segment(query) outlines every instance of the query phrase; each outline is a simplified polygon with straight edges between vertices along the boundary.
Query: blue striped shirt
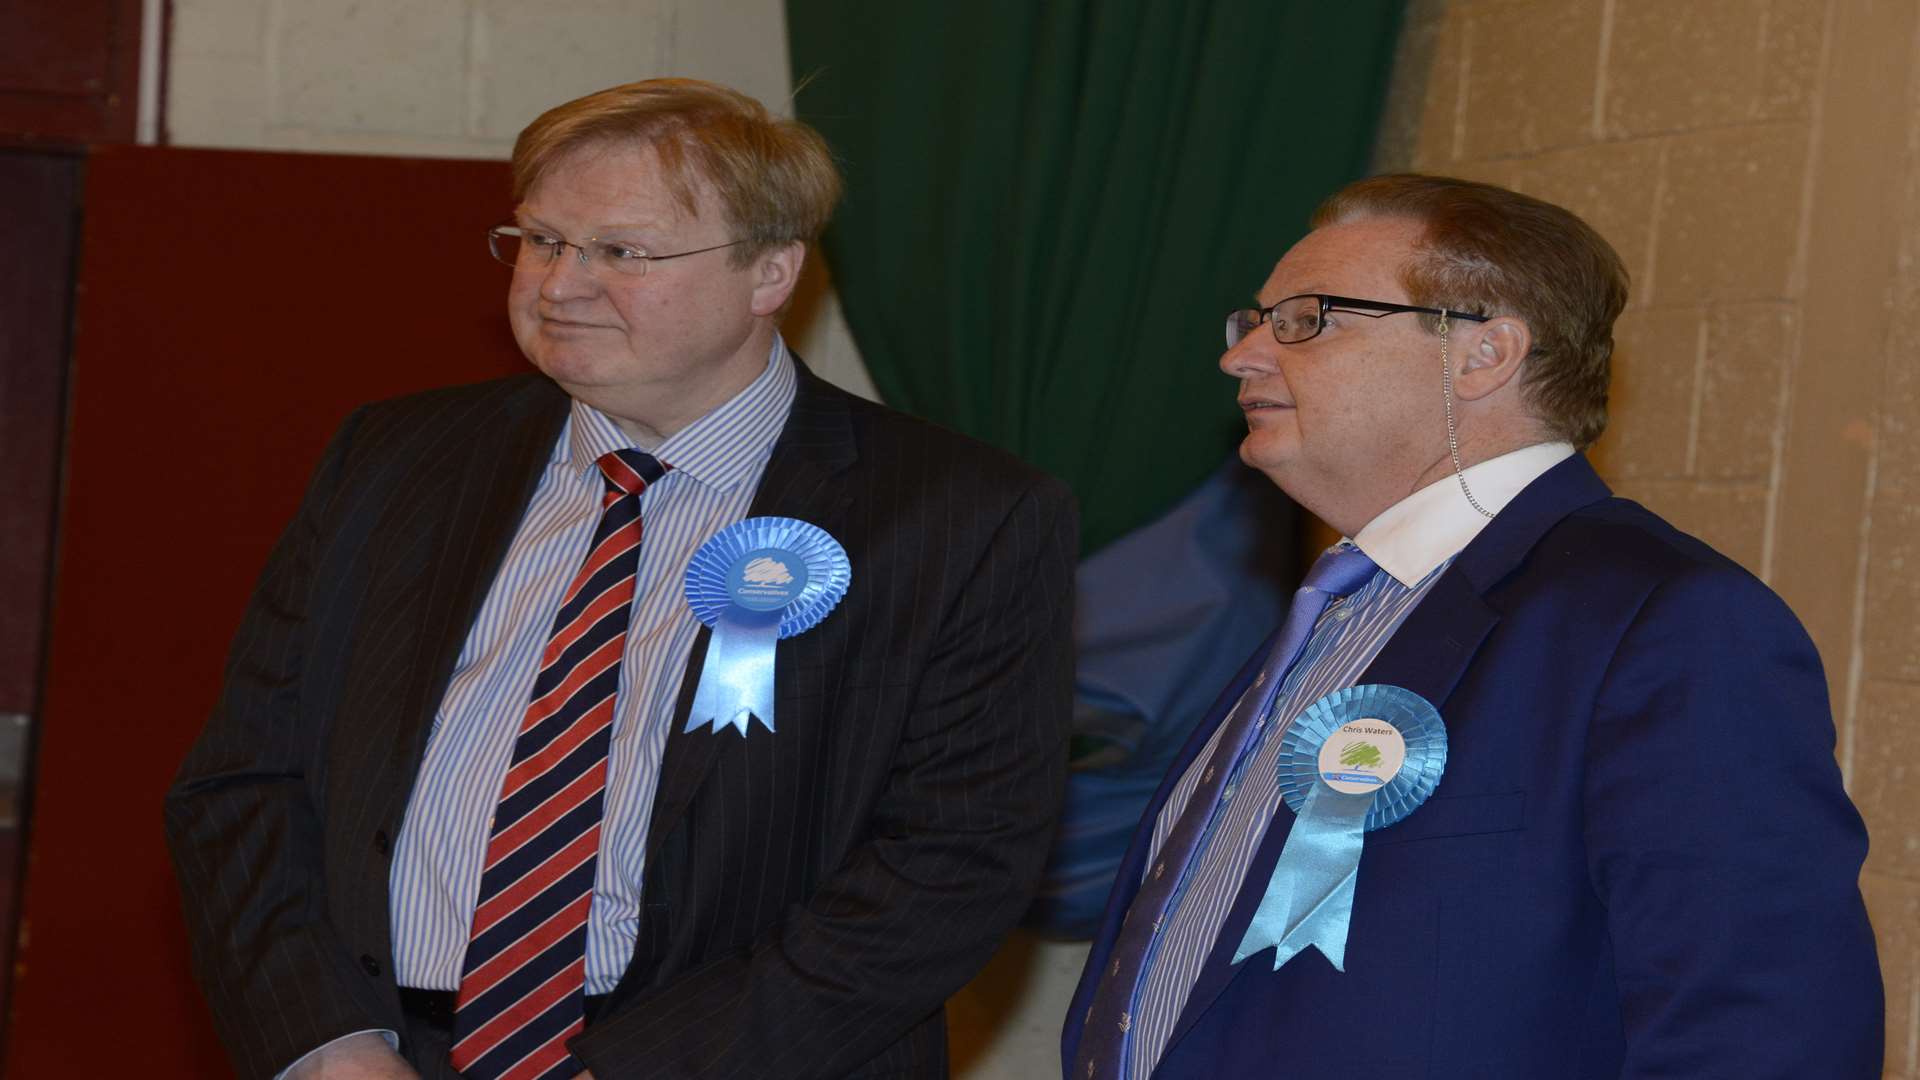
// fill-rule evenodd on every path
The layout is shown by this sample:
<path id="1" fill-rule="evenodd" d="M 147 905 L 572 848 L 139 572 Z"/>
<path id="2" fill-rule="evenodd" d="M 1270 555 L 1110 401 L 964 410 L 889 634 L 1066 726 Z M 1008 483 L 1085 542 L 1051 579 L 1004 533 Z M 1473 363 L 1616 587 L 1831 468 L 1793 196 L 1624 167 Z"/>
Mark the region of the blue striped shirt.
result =
<path id="1" fill-rule="evenodd" d="M 394 854 L 389 887 L 397 979 L 405 987 L 457 990 L 478 890 L 488 828 L 545 643 L 566 587 L 583 561 L 601 511 L 602 481 L 596 459 L 634 444 L 607 416 L 576 400 L 462 650 L 437 713 Z M 715 533 L 745 516 L 794 399 L 797 376 L 783 342 L 776 336 L 764 373 L 732 399 L 649 450 L 672 468 L 642 494 L 643 539 L 620 679 L 608 767 L 606 799 L 586 948 L 586 992 L 609 993 L 629 962 L 638 928 L 646 835 L 665 744 L 686 663 L 700 625 L 683 599 L 682 578 L 694 550 Z"/>
<path id="2" fill-rule="evenodd" d="M 1258 718 L 1248 748 L 1229 767 L 1233 770 L 1216 806 L 1192 809 L 1212 816 L 1174 902 L 1150 947 L 1127 1013 L 1119 1018 L 1087 1016 L 1087 1023 L 1118 1023 L 1124 1033 L 1128 1077 L 1145 1080 L 1157 1065 L 1206 960 L 1210 956 L 1262 840 L 1281 805 L 1278 765 L 1285 730 L 1307 706 L 1330 692 L 1352 686 L 1455 557 L 1487 522 L 1461 496 L 1454 476 L 1418 490 L 1377 517 L 1353 541 L 1381 567 L 1356 593 L 1328 604 L 1266 716 Z M 1573 452 L 1572 446 L 1557 443 L 1532 446 L 1478 464 L 1464 472 L 1478 500 L 1496 514 L 1526 485 Z M 1156 820 L 1143 873 L 1153 874 L 1161 850 L 1209 767 L 1225 724 L 1221 724 L 1174 788 Z M 1258 681 L 1234 708 L 1258 700 Z"/>

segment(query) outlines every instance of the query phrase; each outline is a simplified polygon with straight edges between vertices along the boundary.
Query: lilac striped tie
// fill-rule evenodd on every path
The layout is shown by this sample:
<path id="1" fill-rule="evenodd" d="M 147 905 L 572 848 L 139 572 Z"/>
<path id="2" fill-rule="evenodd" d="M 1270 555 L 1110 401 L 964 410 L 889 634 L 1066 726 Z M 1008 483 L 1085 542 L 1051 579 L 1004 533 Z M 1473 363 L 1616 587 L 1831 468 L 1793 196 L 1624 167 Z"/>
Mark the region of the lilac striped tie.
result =
<path id="1" fill-rule="evenodd" d="M 1370 557 L 1344 542 L 1324 551 L 1306 576 L 1257 681 L 1224 722 L 1224 729 L 1200 779 L 1130 906 L 1089 1009 L 1071 1079 L 1122 1076 L 1136 988 L 1150 958 L 1160 930 L 1175 902 L 1236 762 L 1248 748 L 1258 720 L 1271 710 L 1279 689 L 1306 644 L 1322 612 L 1335 597 L 1349 595 L 1368 581 L 1377 569 Z"/>
<path id="2" fill-rule="evenodd" d="M 640 493 L 668 467 L 636 449 L 605 454 L 597 462 L 606 484 L 601 518 L 584 564 L 572 582 L 555 618 L 493 818 L 456 1006 L 451 1064 L 471 1080 L 569 1080 L 583 1070 L 564 1044 L 584 1027 L 585 930 L 595 875 L 610 739 L 641 540 Z"/>

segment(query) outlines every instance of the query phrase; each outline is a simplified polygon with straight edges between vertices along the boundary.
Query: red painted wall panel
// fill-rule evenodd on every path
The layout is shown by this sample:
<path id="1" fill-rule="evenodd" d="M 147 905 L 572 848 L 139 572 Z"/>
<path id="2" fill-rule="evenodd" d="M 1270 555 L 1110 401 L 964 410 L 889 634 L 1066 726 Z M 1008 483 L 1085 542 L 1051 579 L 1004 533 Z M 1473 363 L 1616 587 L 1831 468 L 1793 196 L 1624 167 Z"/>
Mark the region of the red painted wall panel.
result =
<path id="1" fill-rule="evenodd" d="M 0 0 L 0 140 L 18 139 L 75 143 L 108 140 L 130 141 L 134 137 L 142 24 L 142 0 Z"/>
<path id="2" fill-rule="evenodd" d="M 161 794 L 215 697 L 226 647 L 256 576 L 333 428 L 356 403 L 523 369 L 502 312 L 509 271 L 487 257 L 483 232 L 511 209 L 504 164 L 117 147 L 96 150 L 87 168 L 76 316 L 67 478 L 25 891 L 24 919 L 6 1076 L 24 1078 L 131 1069 L 149 1078 L 230 1076 L 189 973 L 176 892 L 160 833 Z M 101 1048 L 101 1019 L 111 1018 L 112 1036 Z"/>

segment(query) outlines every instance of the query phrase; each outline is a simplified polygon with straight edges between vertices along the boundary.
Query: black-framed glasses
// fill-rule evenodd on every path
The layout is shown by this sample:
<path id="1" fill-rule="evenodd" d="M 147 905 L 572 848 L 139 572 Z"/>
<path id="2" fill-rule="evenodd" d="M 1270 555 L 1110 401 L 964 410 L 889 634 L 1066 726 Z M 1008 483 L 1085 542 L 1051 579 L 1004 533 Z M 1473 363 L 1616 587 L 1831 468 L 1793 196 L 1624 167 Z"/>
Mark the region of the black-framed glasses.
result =
<path id="1" fill-rule="evenodd" d="M 1228 348 L 1234 348 L 1250 333 L 1264 322 L 1270 326 L 1276 340 L 1282 344 L 1298 344 L 1319 336 L 1326 324 L 1326 315 L 1334 310 L 1375 319 L 1398 313 L 1416 313 L 1481 322 L 1489 321 L 1491 317 L 1459 311 L 1323 294 L 1302 294 L 1285 298 L 1265 308 L 1242 308 L 1229 313 L 1226 320 L 1226 340 Z"/>
<path id="2" fill-rule="evenodd" d="M 495 259 L 517 269 L 544 271 L 567 248 L 573 248 L 582 264 L 591 270 L 634 277 L 643 276 L 652 262 L 681 258 L 734 246 L 744 242 L 739 240 L 676 253 L 656 255 L 628 242 L 591 238 L 575 243 L 550 232 L 511 225 L 499 225 L 488 231 L 489 250 Z"/>

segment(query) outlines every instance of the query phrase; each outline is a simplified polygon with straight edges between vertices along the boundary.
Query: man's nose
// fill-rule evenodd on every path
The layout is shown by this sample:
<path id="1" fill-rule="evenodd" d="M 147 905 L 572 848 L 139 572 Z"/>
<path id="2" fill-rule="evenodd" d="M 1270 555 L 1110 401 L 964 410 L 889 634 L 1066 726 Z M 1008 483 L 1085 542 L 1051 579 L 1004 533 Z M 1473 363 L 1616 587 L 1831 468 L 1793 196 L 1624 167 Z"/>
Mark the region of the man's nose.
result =
<path id="1" fill-rule="evenodd" d="M 595 293 L 599 288 L 599 283 L 586 262 L 584 248 L 563 241 L 546 268 L 542 271 L 541 296 L 552 303 Z"/>
<path id="2" fill-rule="evenodd" d="M 1277 352 L 1280 347 L 1266 327 L 1262 326 L 1244 335 L 1239 342 L 1227 349 L 1221 356 L 1218 363 L 1222 371 L 1230 376 L 1243 379 L 1256 375 L 1267 374 L 1277 370 Z"/>

